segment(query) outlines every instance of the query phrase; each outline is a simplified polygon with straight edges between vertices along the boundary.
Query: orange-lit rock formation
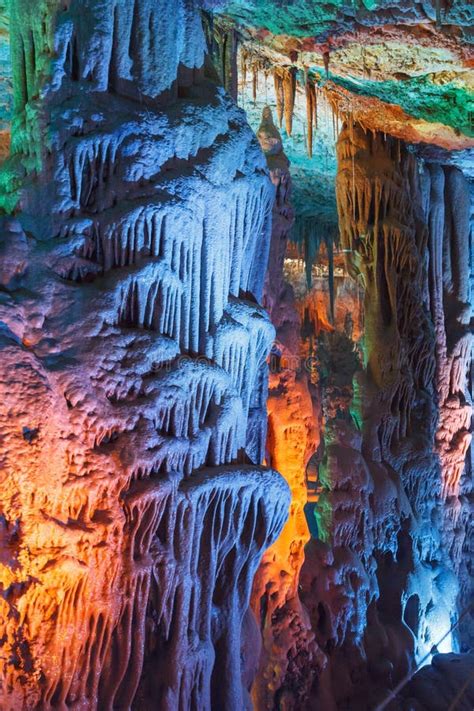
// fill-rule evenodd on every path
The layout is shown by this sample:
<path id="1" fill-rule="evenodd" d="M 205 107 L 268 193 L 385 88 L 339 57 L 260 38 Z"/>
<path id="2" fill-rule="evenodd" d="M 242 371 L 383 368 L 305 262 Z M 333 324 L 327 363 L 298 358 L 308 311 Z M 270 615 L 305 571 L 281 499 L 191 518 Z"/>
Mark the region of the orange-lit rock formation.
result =
<path id="1" fill-rule="evenodd" d="M 282 529 L 289 505 L 288 487 L 277 473 L 261 468 L 266 428 L 267 356 L 275 331 L 257 300 L 261 296 L 269 246 L 269 221 L 274 192 L 265 172 L 265 161 L 244 116 L 220 87 L 204 78 L 204 40 L 198 2 L 177 1 L 170 15 L 167 1 L 141 0 L 134 7 L 123 1 L 53 3 L 12 3 L 11 25 L 15 87 L 14 154 L 5 165 L 13 192 L 1 200 L 16 207 L 16 218 L 1 217 L 0 454 L 0 704 L 2 711 L 62 709 L 248 709 L 259 636 L 248 610 L 252 579 L 263 552 Z"/>
<path id="2" fill-rule="evenodd" d="M 274 71 L 274 75 L 275 91 L 277 99 L 277 114 L 280 127 L 282 126 L 283 116 L 285 119 L 285 128 L 288 135 L 291 136 L 292 130 L 293 115 L 296 89 L 296 69 L 293 67 L 277 67 Z"/>
<path id="3" fill-rule="evenodd" d="M 384 102 L 376 98 L 356 95 L 330 81 L 325 84 L 324 93 L 338 114 L 359 123 L 367 129 L 392 136 L 408 143 L 424 143 L 436 145 L 448 150 L 460 150 L 474 147 L 474 139 L 461 133 L 454 127 L 439 122 L 428 122 L 420 118 L 415 118 L 398 105 Z"/>
<path id="4" fill-rule="evenodd" d="M 253 691 L 255 708 L 272 710 L 276 701 L 289 709 L 305 703 L 316 671 L 325 661 L 315 645 L 306 612 L 300 602 L 298 589 L 299 577 L 304 558 L 304 547 L 310 537 L 304 511 L 307 498 L 306 483 L 306 465 L 317 445 L 316 419 L 309 388 L 309 376 L 300 353 L 300 324 L 291 287 L 283 279 L 283 262 L 293 217 L 290 201 L 291 184 L 287 160 L 283 152 L 280 135 L 273 122 L 270 108 L 263 111 L 262 122 L 257 135 L 266 156 L 271 178 L 276 188 L 269 265 L 266 281 L 264 301 L 277 331 L 271 358 L 268 405 L 267 463 L 279 470 L 289 484 L 292 497 L 289 518 L 278 540 L 265 554 L 254 583 L 252 603 L 256 618 L 261 625 L 263 644 L 259 670 Z"/>
<path id="5" fill-rule="evenodd" d="M 472 585 L 469 559 L 471 544 L 470 538 L 474 514 L 469 502 L 472 490 L 471 462 L 466 460 L 472 436 L 472 365 L 474 340 L 471 326 L 473 315 L 469 250 L 470 219 L 471 205 L 469 183 L 459 169 L 432 164 L 426 166 L 423 176 L 424 203 L 429 229 L 429 283 L 430 307 L 436 335 L 436 388 L 438 397 L 439 417 L 435 441 L 442 469 L 443 525 L 444 538 L 461 584 L 460 598 L 462 610 L 470 604 Z M 472 639 L 472 634 L 466 641 L 467 647 Z M 464 622 L 462 628 L 467 630 L 469 625 Z"/>

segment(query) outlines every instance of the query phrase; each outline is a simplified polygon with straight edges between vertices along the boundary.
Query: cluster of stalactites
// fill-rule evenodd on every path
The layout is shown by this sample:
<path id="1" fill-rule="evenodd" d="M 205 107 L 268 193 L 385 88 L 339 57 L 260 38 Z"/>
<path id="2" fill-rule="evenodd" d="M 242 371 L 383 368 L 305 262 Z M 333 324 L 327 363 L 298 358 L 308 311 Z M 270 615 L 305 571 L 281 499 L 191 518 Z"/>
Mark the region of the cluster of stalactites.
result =
<path id="1" fill-rule="evenodd" d="M 57 0 L 40 0 L 37 4 L 26 0 L 16 0 L 10 4 L 12 43 L 12 60 L 15 90 L 15 111 L 22 112 L 26 104 L 39 98 L 47 82 L 49 91 L 61 91 L 75 94 L 70 82 L 81 82 L 88 91 L 111 91 L 136 99 L 155 99 L 166 91 L 176 92 L 176 80 L 191 82 L 194 71 L 202 67 L 204 62 L 205 40 L 199 14 L 200 0 L 175 0 L 172 8 L 178 21 L 169 23 L 166 19 L 169 8 L 168 0 L 137 0 L 133 3 L 123 0 L 105 0 L 101 3 L 83 2 L 71 0 L 64 9 Z M 89 27 L 100 27 L 100 32 L 90 33 Z"/>
<path id="2" fill-rule="evenodd" d="M 293 119 L 296 91 L 296 68 L 292 66 L 288 67 L 278 67 L 274 68 L 273 74 L 274 78 L 278 120 L 281 128 L 284 116 L 285 120 L 285 128 L 289 137 L 292 133 Z"/>
<path id="3" fill-rule="evenodd" d="M 334 315 L 334 247 L 338 245 L 339 235 L 337 225 L 321 221 L 317 216 L 303 216 L 299 215 L 295 221 L 292 239 L 302 249 L 305 263 L 306 278 L 308 289 L 312 288 L 312 272 L 313 266 L 318 258 L 323 243 L 327 251 L 328 264 L 328 272 L 330 303 L 330 313 L 332 318 Z"/>
<path id="4" fill-rule="evenodd" d="M 12 0 L 17 58 L 15 81 L 23 96 L 18 111 L 36 115 L 37 146 L 54 145 L 40 179 L 20 185 L 28 207 L 41 204 L 42 218 L 32 209 L 31 230 L 36 237 L 45 222 L 55 222 L 42 249 L 29 252 L 21 226 L 9 223 L 8 242 L 16 278 L 26 276 L 22 288 L 32 299 L 10 300 L 3 312 L 0 365 L 5 368 L 0 413 L 1 458 L 11 485 L 0 487 L 0 509 L 12 514 L 0 524 L 0 543 L 6 535 L 12 558 L 0 566 L 0 588 L 13 592 L 0 598 L 0 638 L 7 642 L 0 663 L 0 684 L 13 697 L 7 708 L 131 708 L 137 687 L 150 687 L 154 705 L 164 708 L 246 708 L 240 633 L 257 561 L 283 525 L 289 504 L 287 487 L 277 474 L 250 467 L 225 468 L 240 456 L 261 463 L 265 438 L 266 360 L 274 330 L 255 301 L 261 294 L 267 259 L 273 191 L 253 136 L 242 115 L 221 91 L 207 81 L 198 97 L 177 94 L 203 62 L 204 40 L 197 0 L 71 0 L 56 11 L 55 0 Z M 45 36 L 39 53 L 56 57 L 42 73 L 27 41 L 35 42 Z M 26 337 L 35 311 L 36 341 Z M 135 699 L 137 709 L 148 708 L 141 696 Z M 74 364 L 61 355 L 74 351 Z M 37 86 L 45 90 L 37 102 Z"/>
<path id="5" fill-rule="evenodd" d="M 264 74 L 265 82 L 271 73 L 273 74 L 278 122 L 280 129 L 283 125 L 283 118 L 285 122 L 285 129 L 288 136 L 292 134 L 297 82 L 297 66 L 283 66 L 277 65 L 273 67 L 264 59 L 247 48 L 243 46 L 240 51 L 240 73 L 242 84 L 246 86 L 248 75 L 251 71 L 252 79 L 252 96 L 254 103 L 257 99 L 260 82 L 260 73 Z"/>
<path id="6" fill-rule="evenodd" d="M 417 162 L 399 141 L 376 134 L 366 133 L 360 126 L 345 126 L 338 143 L 339 170 L 336 184 L 341 240 L 346 252 L 348 270 L 354 277 L 362 279 L 365 289 L 368 372 L 390 407 L 383 428 L 377 428 L 382 457 L 396 469 L 401 466 L 395 443 L 415 433 L 429 450 L 434 437 L 436 416 L 434 398 L 421 398 L 417 393 L 433 393 L 434 379 L 434 339 L 426 307 L 426 276 L 424 265 L 428 234 L 423 214 Z M 414 465 L 404 470 L 404 479 L 413 497 L 414 509 L 428 505 Z M 430 467 L 430 476 L 435 477 L 435 462 Z"/>
<path id="7" fill-rule="evenodd" d="M 304 92 L 306 103 L 306 146 L 308 157 L 313 158 L 315 132 L 318 127 L 318 104 L 324 101 L 324 105 L 328 108 L 332 115 L 332 135 L 335 143 L 339 134 L 343 122 L 352 120 L 348 113 L 340 111 L 339 103 L 331 93 L 325 91 L 317 72 L 310 71 L 307 66 L 303 67 L 295 63 L 285 65 L 273 64 L 266 58 L 253 51 L 249 46 L 244 45 L 239 49 L 240 63 L 239 69 L 241 84 L 245 89 L 250 72 L 252 77 L 252 99 L 256 102 L 260 86 L 260 76 L 262 72 L 266 82 L 269 75 L 273 74 L 278 124 L 281 129 L 284 123 L 287 136 L 292 136 L 293 122 L 297 99 L 297 90 Z M 329 53 L 325 52 L 323 58 L 327 75 L 329 63 Z M 290 62 L 297 59 L 290 54 Z"/>
<path id="8" fill-rule="evenodd" d="M 266 83 L 271 70 L 270 65 L 263 58 L 252 52 L 245 47 L 243 47 L 240 52 L 240 74 L 243 86 L 245 87 L 246 85 L 248 74 L 251 73 L 252 79 L 252 98 L 254 102 L 256 102 L 260 85 L 260 75 L 262 72 Z"/>
<path id="9" fill-rule="evenodd" d="M 208 52 L 214 68 L 221 83 L 236 102 L 238 94 L 238 72 L 237 68 L 238 34 L 234 26 L 227 23 L 223 20 L 215 17 L 211 12 L 203 12 L 203 23 L 206 39 Z"/>

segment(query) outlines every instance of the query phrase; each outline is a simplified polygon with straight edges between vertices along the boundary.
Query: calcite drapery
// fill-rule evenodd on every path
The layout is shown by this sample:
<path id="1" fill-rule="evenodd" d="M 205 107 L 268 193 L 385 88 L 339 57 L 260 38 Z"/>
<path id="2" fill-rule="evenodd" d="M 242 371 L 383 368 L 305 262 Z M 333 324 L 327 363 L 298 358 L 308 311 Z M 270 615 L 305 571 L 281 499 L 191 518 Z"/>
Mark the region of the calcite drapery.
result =
<path id="1" fill-rule="evenodd" d="M 466 460 L 472 436 L 472 366 L 474 339 L 470 325 L 473 317 L 472 272 L 469 251 L 471 206 L 471 191 L 469 183 L 460 170 L 437 164 L 427 164 L 422 176 L 425 214 L 429 225 L 429 272 L 430 306 L 436 336 L 436 388 L 438 397 L 439 417 L 435 441 L 442 471 L 443 523 L 443 536 L 460 583 L 460 608 L 465 610 L 472 598 L 472 582 L 471 569 L 473 550 L 472 543 L 473 513 L 470 501 L 473 486 L 471 463 Z M 472 625 L 464 618 L 460 626 L 464 646 L 469 650 L 473 639 Z"/>
<path id="2" fill-rule="evenodd" d="M 381 494 L 373 495 L 371 507 L 376 525 L 383 511 L 385 532 L 374 536 L 374 554 L 377 561 L 377 600 L 367 632 L 366 649 L 369 659 L 374 650 L 381 654 L 380 640 L 375 644 L 376 616 L 386 624 L 397 619 L 401 603 L 401 618 L 414 635 L 411 643 L 401 624 L 391 632 L 398 638 L 396 656 L 384 650 L 396 670 L 403 672 L 401 650 L 414 644 L 416 658 L 421 659 L 445 633 L 450 637 L 448 644 L 454 644 L 449 631 L 457 616 L 457 583 L 437 529 L 441 517 L 443 473 L 433 448 L 437 423 L 435 387 L 435 334 L 430 317 L 427 264 L 431 226 L 426 224 L 422 187 L 415 157 L 395 139 L 364 132 L 360 126 L 348 125 L 343 130 L 338 142 L 339 165 L 337 189 L 342 242 L 347 251 L 348 268 L 364 282 L 367 372 L 361 383 L 365 404 L 362 411 L 364 426 L 363 452 Z"/>
<path id="3" fill-rule="evenodd" d="M 261 295 L 268 250 L 273 190 L 258 146 L 241 112 L 203 73 L 205 46 L 197 1 L 179 0 L 171 17 L 163 0 L 111 0 L 62 3 L 21 1 L 10 4 L 16 98 L 12 157 L 6 169 L 16 176 L 9 201 L 18 205 L 17 219 L 3 219 L 0 238 L 11 258 L 2 274 L 1 335 L 3 382 L 0 434 L 2 439 L 1 534 L 6 550 L 0 565 L 1 684 L 5 710 L 63 708 L 104 709 L 121 708 L 246 708 L 253 662 L 240 628 L 253 635 L 247 611 L 253 574 L 262 553 L 283 526 L 289 501 L 287 486 L 276 473 L 259 469 L 265 438 L 266 359 L 274 328 L 256 301 Z"/>

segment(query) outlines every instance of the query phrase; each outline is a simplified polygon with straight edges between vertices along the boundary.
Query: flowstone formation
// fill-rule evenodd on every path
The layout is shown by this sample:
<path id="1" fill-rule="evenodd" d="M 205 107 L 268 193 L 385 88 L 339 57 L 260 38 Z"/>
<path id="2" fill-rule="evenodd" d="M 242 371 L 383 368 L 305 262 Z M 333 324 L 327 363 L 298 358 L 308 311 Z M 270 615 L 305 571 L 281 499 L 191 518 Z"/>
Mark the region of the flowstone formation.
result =
<path id="1" fill-rule="evenodd" d="M 460 584 L 460 608 L 465 611 L 472 604 L 473 588 L 472 578 L 474 515 L 472 503 L 473 485 L 472 451 L 471 447 L 472 433 L 473 364 L 474 342 L 472 327 L 474 315 L 474 303 L 472 291 L 474 268 L 470 254 L 472 199 L 472 184 L 459 169 L 436 164 L 427 164 L 422 176 L 422 185 L 425 215 L 429 226 L 429 281 L 430 309 L 436 337 L 436 369 L 435 378 L 439 412 L 435 441 L 441 467 L 441 495 L 443 503 L 443 537 Z M 460 628 L 463 649 L 471 650 L 474 643 L 474 626 L 468 617 L 462 617 Z"/>
<path id="2" fill-rule="evenodd" d="M 20 0 L 9 5 L 15 99 L 12 156 L 2 168 L 2 205 L 15 214 L 1 218 L 1 367 L 2 371 L 0 525 L 2 548 L 0 569 L 1 711 L 28 709 L 250 709 L 249 691 L 258 661 L 259 635 L 248 606 L 253 576 L 262 554 L 285 524 L 289 501 L 288 487 L 277 473 L 260 467 L 266 435 L 267 356 L 275 331 L 260 305 L 270 240 L 270 222 L 274 193 L 260 148 L 242 112 L 204 72 L 205 46 L 198 1 L 177 0 L 170 14 L 168 2 L 153 0 L 55 3 Z"/>
<path id="3" fill-rule="evenodd" d="M 427 166 L 421 177 L 415 156 L 395 139 L 363 131 L 359 126 L 349 125 L 344 128 L 338 142 L 339 167 L 337 189 L 342 244 L 346 249 L 349 269 L 364 284 L 367 368 L 361 380 L 363 432 L 362 451 L 373 478 L 368 509 L 373 518 L 373 549 L 377 582 L 372 612 L 384 627 L 385 644 L 373 617 L 365 632 L 365 650 L 370 663 L 371 658 L 388 658 L 386 683 L 403 675 L 413 653 L 417 661 L 424 661 L 438 644 L 438 651 L 449 651 L 459 645 L 458 616 L 465 617 L 473 591 L 466 592 L 466 574 L 459 569 L 469 563 L 469 555 L 468 488 L 462 493 L 459 486 L 469 435 L 470 410 L 467 377 L 471 362 L 472 339 L 463 333 L 462 324 L 468 322 L 467 295 L 460 285 L 468 283 L 469 259 L 461 263 L 459 245 L 468 244 L 467 183 L 458 169 Z M 457 187 L 459 211 L 453 220 L 450 206 L 446 219 L 447 230 L 439 232 L 446 202 L 451 206 L 449 192 L 443 198 L 433 177 L 443 175 Z M 454 416 L 446 426 L 446 395 L 440 387 L 441 374 L 449 367 L 450 357 L 456 360 L 456 380 L 451 379 L 450 405 Z M 439 310 L 451 300 L 458 302 L 457 323 L 445 327 Z M 433 278 L 443 263 L 446 279 Z M 457 532 L 459 541 L 453 533 L 456 521 L 465 517 Z M 438 256 L 444 242 L 445 260 Z M 449 437 L 450 428 L 457 430 L 454 439 Z M 446 351 L 446 332 L 451 343 Z M 458 596 L 458 580 L 463 588 Z"/>

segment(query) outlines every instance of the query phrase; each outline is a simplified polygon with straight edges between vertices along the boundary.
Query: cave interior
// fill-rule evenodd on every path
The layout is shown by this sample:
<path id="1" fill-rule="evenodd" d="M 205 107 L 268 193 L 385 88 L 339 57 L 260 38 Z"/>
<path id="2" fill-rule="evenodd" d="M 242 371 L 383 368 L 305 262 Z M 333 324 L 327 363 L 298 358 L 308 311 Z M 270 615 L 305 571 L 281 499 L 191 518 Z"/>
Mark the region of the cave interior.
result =
<path id="1" fill-rule="evenodd" d="M 0 0 L 0 711 L 472 711 L 474 707 L 474 502 L 472 432 L 474 321 L 474 4 L 466 0 Z"/>

